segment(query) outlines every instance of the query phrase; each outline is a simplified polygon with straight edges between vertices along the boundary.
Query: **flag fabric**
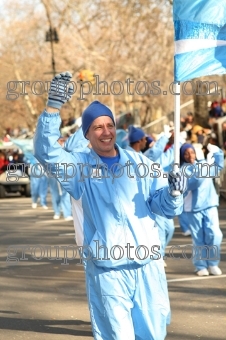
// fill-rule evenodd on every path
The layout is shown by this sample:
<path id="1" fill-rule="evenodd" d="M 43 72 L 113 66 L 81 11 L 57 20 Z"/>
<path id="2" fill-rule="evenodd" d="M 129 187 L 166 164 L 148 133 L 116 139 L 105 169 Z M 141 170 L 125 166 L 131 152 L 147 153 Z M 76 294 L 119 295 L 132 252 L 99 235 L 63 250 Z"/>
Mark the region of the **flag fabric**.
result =
<path id="1" fill-rule="evenodd" d="M 221 74 L 226 73 L 226 0 L 174 0 L 173 5 L 173 14 L 175 37 L 174 75 L 175 81 L 183 81 L 190 80 L 194 78 L 208 75 Z"/>

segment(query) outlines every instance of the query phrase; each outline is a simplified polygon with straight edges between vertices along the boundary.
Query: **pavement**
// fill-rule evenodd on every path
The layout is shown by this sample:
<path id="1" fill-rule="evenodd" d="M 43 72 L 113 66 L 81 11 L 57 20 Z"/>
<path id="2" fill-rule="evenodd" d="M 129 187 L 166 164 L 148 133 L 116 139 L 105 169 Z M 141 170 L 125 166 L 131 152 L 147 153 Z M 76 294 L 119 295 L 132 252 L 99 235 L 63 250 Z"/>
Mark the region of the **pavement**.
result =
<path id="1" fill-rule="evenodd" d="M 67 222 L 62 218 L 58 220 L 52 220 L 54 212 L 50 209 L 45 211 L 40 207 L 31 210 L 31 198 L 17 197 L 8 197 L 0 200 L 0 340 L 24 339 L 53 340 L 93 340 L 85 289 L 84 271 L 79 259 L 64 261 L 65 247 L 69 245 L 74 245 L 74 229 L 72 221 Z M 191 260 L 182 258 L 180 248 L 174 248 L 175 259 L 168 257 L 166 270 L 172 313 L 172 319 L 166 340 L 226 340 L 226 201 L 222 200 L 219 208 L 220 224 L 224 237 L 222 246 L 220 267 L 223 271 L 223 276 L 196 277 Z M 179 246 L 191 245 L 191 238 L 182 236 L 177 220 L 175 220 L 176 227 L 174 236 L 165 254 L 170 255 L 173 246 Z M 68 258 L 73 256 L 72 250 L 68 252 Z M 48 198 L 48 206 L 52 207 Z"/>

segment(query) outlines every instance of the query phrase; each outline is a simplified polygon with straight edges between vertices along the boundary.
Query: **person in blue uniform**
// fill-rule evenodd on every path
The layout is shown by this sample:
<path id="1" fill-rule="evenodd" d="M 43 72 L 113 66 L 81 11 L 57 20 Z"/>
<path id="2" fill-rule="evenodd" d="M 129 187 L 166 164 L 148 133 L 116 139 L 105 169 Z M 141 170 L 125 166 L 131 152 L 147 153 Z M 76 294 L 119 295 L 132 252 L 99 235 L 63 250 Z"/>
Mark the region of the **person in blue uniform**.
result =
<path id="1" fill-rule="evenodd" d="M 210 274 L 215 275 L 221 275 L 222 271 L 219 267 L 220 246 L 222 241 L 222 233 L 220 229 L 218 213 L 219 197 L 216 192 L 213 182 L 213 177 L 219 175 L 219 171 L 224 167 L 224 155 L 221 149 L 214 145 L 208 144 L 209 153 L 207 157 L 207 161 L 204 159 L 197 161 L 196 152 L 194 147 L 192 144 L 184 143 L 180 149 L 180 157 L 182 165 L 182 170 L 185 171 L 188 178 L 186 195 L 184 201 L 184 208 L 183 217 L 186 217 L 187 223 L 191 232 L 193 243 L 193 263 L 195 267 L 195 271 L 198 276 L 206 276 Z M 201 167 L 202 164 L 212 165 L 209 168 L 205 166 Z"/>
<path id="2" fill-rule="evenodd" d="M 32 208 L 36 210 L 38 203 L 38 199 L 40 199 L 40 204 L 43 209 L 48 209 L 47 203 L 48 183 L 48 179 L 43 168 L 42 167 L 34 156 L 33 143 L 33 139 L 23 139 L 25 140 L 17 139 L 12 139 L 13 143 L 19 147 L 22 151 L 24 155 L 24 160 L 29 166 L 28 172 L 30 175 L 31 196 L 32 202 Z"/>
<path id="3" fill-rule="evenodd" d="M 70 87 L 64 87 L 72 79 L 69 72 L 58 75 L 52 80 L 46 108 L 39 118 L 34 139 L 35 156 L 41 164 L 50 163 L 59 163 L 58 180 L 75 200 L 80 202 L 80 224 L 82 228 L 79 239 L 85 265 L 86 287 L 94 338 L 98 340 L 150 339 L 161 340 L 165 339 L 166 333 L 166 326 L 169 322 L 170 316 L 170 310 L 166 279 L 162 261 L 155 260 L 152 250 L 159 246 L 158 232 L 154 220 L 155 213 L 170 218 L 181 213 L 183 205 L 183 193 L 185 189 L 184 176 L 170 176 L 168 181 L 158 177 L 142 177 L 137 169 L 139 164 L 143 162 L 151 169 L 152 162 L 143 155 L 120 148 L 115 142 L 116 138 L 115 120 L 112 112 L 107 106 L 97 101 L 92 102 L 84 111 L 82 115 L 82 128 L 84 136 L 88 139 L 92 147 L 84 152 L 66 152 L 58 142 L 60 135 L 59 128 L 61 120 L 59 111 L 64 103 L 71 98 L 73 92 Z M 179 190 L 179 196 L 173 196 L 174 190 Z M 59 86 L 59 80 L 65 84 Z"/>
<path id="4" fill-rule="evenodd" d="M 159 139 L 150 146 L 144 153 L 144 155 L 159 166 L 165 171 L 173 163 L 174 157 L 174 147 L 169 148 L 165 153 L 164 151 L 165 147 L 171 135 L 171 134 L 165 127 L 164 132 Z M 173 219 L 169 219 L 163 216 L 156 215 L 155 219 L 155 223 L 158 228 L 159 236 L 161 244 L 160 252 L 162 260 L 164 259 L 166 246 L 168 245 L 172 238 L 174 233 L 174 223 Z M 129 137 L 128 135 L 130 146 L 126 148 L 140 153 L 146 143 L 146 137 L 144 132 L 141 128 L 137 128 L 131 125 L 129 128 Z M 164 267 L 168 266 L 164 260 Z"/>

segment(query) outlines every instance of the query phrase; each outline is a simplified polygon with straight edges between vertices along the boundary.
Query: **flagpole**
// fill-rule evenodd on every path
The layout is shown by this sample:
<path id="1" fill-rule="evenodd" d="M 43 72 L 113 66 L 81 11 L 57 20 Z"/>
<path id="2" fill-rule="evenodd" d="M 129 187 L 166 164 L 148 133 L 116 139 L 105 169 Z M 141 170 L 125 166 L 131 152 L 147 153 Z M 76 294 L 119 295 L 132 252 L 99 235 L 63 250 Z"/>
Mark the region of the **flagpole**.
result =
<path id="1" fill-rule="evenodd" d="M 178 170 L 180 162 L 180 118 L 180 82 L 175 82 L 175 89 L 174 94 L 175 92 L 174 101 L 174 170 Z"/>
<path id="2" fill-rule="evenodd" d="M 175 95 L 174 96 L 174 163 L 173 170 L 176 172 L 180 171 L 179 170 L 180 162 L 180 82 L 175 82 L 174 91 Z M 181 194 L 180 191 L 174 190 L 172 193 L 173 196 L 178 196 Z"/>

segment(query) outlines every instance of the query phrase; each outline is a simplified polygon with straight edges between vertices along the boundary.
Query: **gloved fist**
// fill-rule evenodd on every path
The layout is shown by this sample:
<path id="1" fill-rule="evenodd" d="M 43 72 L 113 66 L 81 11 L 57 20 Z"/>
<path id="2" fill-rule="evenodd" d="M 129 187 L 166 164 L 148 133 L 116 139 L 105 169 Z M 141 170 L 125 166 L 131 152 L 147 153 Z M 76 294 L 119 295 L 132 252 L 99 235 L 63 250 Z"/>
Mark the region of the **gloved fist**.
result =
<path id="1" fill-rule="evenodd" d="M 168 125 L 164 125 L 164 133 L 167 138 L 170 138 L 172 134 L 170 131 L 170 126 Z"/>
<path id="2" fill-rule="evenodd" d="M 208 151 L 213 154 L 219 152 L 219 147 L 218 147 L 215 145 L 209 143 L 207 146 Z"/>
<path id="3" fill-rule="evenodd" d="M 187 132 L 185 131 L 181 131 L 179 137 L 179 142 L 182 144 L 186 143 L 187 137 Z"/>
<path id="4" fill-rule="evenodd" d="M 205 160 L 205 158 L 202 148 L 202 144 L 196 143 L 194 143 L 193 146 L 195 150 L 196 156 L 197 161 L 204 160 Z"/>
<path id="5" fill-rule="evenodd" d="M 72 96 L 74 92 L 73 85 L 71 84 L 68 85 L 72 76 L 69 72 L 64 72 L 66 73 L 61 73 L 55 76 L 52 81 L 50 87 L 48 96 L 47 105 L 54 108 L 61 109 L 62 105 L 71 99 Z"/>
<path id="6" fill-rule="evenodd" d="M 184 193 L 186 191 L 187 185 L 187 179 L 180 171 L 176 172 L 177 171 L 171 171 L 169 174 L 168 179 L 169 187 L 169 191 L 172 196 L 177 196 Z"/>

